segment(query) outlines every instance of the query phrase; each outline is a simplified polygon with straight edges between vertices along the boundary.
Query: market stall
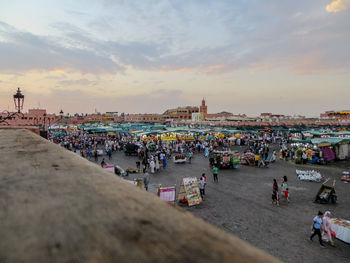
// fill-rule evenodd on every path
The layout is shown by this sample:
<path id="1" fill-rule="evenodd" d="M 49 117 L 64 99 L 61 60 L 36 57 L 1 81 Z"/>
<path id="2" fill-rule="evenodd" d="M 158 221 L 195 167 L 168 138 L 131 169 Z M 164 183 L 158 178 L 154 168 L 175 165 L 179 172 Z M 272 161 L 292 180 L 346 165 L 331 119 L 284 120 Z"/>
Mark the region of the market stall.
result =
<path id="1" fill-rule="evenodd" d="M 255 158 L 255 154 L 249 151 L 248 151 L 244 153 L 243 154 L 241 157 L 240 163 L 244 165 L 255 166 L 256 166 Z"/>
<path id="2" fill-rule="evenodd" d="M 187 160 L 186 154 L 177 154 L 173 156 L 173 159 L 174 163 L 185 163 Z"/>
<path id="3" fill-rule="evenodd" d="M 240 163 L 239 153 L 236 151 L 213 151 L 212 153 L 211 151 L 209 158 L 209 162 L 211 166 L 216 165 L 221 169 L 230 168 L 238 168 Z"/>
<path id="4" fill-rule="evenodd" d="M 331 228 L 336 234 L 336 238 L 350 244 L 350 221 L 342 219 L 334 218 L 332 218 L 331 221 Z"/>

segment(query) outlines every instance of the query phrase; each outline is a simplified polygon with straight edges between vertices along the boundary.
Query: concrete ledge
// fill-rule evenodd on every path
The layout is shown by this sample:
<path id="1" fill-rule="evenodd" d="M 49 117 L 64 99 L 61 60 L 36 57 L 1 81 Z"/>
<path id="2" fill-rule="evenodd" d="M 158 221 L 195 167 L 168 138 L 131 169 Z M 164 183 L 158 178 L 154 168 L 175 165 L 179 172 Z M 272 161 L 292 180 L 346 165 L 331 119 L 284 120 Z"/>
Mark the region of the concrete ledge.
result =
<path id="1" fill-rule="evenodd" d="M 0 129 L 26 129 L 31 131 L 37 134 L 38 135 L 40 135 L 39 127 L 37 126 L 15 126 L 11 125 L 5 126 L 6 125 L 2 126 L 0 124 Z"/>
<path id="2" fill-rule="evenodd" d="M 0 262 L 31 262 L 35 263 L 76 262 L 96 263 L 105 262 L 243 262 L 281 262 L 271 256 L 226 233 L 178 208 L 174 208 L 153 195 L 138 189 L 115 176 L 102 170 L 99 166 L 81 158 L 75 154 L 49 142 L 27 130 L 0 129 Z"/>

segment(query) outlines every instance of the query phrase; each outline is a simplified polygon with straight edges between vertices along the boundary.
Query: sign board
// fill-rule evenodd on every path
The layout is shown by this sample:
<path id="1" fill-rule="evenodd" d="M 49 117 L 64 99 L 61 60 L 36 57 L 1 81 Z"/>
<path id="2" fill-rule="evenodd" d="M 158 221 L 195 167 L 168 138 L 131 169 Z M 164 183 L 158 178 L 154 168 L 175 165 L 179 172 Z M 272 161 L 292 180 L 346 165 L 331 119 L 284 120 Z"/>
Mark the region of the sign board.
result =
<path id="1" fill-rule="evenodd" d="M 176 188 L 174 187 L 160 187 L 159 190 L 159 195 L 160 199 L 161 199 L 168 202 L 175 202 L 175 198 Z"/>
<path id="2" fill-rule="evenodd" d="M 103 167 L 105 171 L 106 171 L 110 172 L 114 174 L 115 172 L 115 167 L 112 165 L 108 165 Z"/>
<path id="3" fill-rule="evenodd" d="M 179 200 L 183 199 L 185 197 L 187 201 L 189 206 L 200 204 L 202 201 L 198 184 L 197 178 L 193 177 L 189 178 L 183 178 L 180 188 L 178 199 Z"/>

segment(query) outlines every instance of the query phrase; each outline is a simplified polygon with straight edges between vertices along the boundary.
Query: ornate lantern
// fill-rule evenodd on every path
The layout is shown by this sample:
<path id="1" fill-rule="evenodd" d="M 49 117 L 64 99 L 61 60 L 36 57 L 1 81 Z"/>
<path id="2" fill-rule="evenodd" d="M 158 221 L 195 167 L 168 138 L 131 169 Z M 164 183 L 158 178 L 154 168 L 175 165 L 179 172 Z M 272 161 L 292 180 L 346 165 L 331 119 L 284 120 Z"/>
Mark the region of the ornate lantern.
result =
<path id="1" fill-rule="evenodd" d="M 15 108 L 18 112 L 19 114 L 23 109 L 24 100 L 24 96 L 21 92 L 20 88 L 18 88 L 17 92 L 13 96 L 14 100 Z"/>

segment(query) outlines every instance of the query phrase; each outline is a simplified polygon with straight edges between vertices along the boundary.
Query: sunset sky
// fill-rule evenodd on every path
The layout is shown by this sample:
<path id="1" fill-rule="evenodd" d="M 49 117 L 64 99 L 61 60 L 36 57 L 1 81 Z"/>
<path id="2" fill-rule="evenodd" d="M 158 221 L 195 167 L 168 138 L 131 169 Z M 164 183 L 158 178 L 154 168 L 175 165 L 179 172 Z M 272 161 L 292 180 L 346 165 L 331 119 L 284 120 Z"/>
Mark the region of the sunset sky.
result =
<path id="1" fill-rule="evenodd" d="M 245 113 L 252 116 L 265 112 L 318 116 L 322 111 L 350 109 L 350 0 L 297 0 L 289 1 L 267 0 L 237 0 L 233 1 L 217 0 L 94 0 L 0 0 L 0 110 L 13 109 L 12 96 L 19 86 L 25 95 L 25 109 L 36 107 L 46 108 L 50 112 L 91 113 L 96 109 L 101 112 L 112 111 L 133 113 L 154 112 L 162 113 L 169 108 L 188 105 L 199 105 L 202 98 L 206 98 L 209 112 L 229 111 L 235 113 Z"/>

